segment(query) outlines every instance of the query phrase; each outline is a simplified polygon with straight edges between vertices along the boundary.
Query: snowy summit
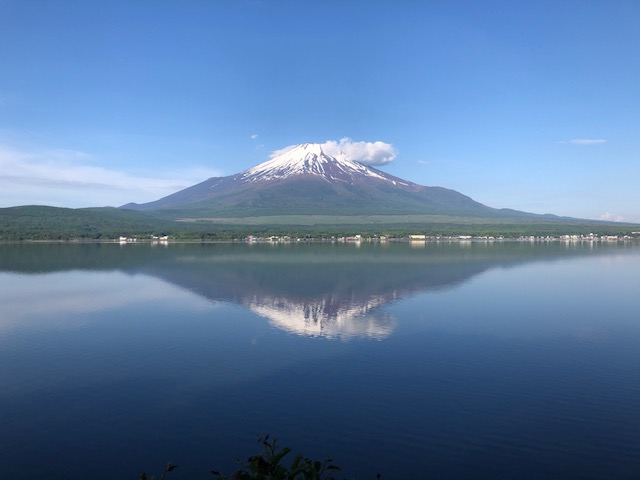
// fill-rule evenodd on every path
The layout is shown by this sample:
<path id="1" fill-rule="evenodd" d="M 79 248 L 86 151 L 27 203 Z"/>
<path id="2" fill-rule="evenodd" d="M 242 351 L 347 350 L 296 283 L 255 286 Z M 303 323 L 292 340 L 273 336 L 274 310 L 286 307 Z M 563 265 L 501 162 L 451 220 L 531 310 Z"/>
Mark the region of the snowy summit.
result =
<path id="1" fill-rule="evenodd" d="M 320 143 L 304 143 L 286 149 L 269 160 L 243 172 L 238 178 L 246 182 L 254 182 L 270 180 L 283 179 L 298 175 L 315 175 L 323 178 L 328 181 L 343 181 L 352 182 L 355 178 L 368 177 L 386 180 L 395 184 L 397 180 L 392 179 L 381 172 L 351 160 L 342 152 L 336 156 L 331 156 L 324 151 Z"/>

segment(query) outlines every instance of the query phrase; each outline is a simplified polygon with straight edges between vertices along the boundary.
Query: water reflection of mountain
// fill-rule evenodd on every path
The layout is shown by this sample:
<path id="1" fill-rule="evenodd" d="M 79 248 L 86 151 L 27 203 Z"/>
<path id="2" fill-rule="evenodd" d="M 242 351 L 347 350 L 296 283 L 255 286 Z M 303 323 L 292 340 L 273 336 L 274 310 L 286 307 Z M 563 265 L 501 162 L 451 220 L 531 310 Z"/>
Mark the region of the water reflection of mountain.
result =
<path id="1" fill-rule="evenodd" d="M 207 244 L 203 245 L 175 244 L 166 248 L 141 245 L 6 245 L 0 246 L 0 270 L 24 273 L 39 273 L 64 270 L 115 270 L 152 275 L 214 301 L 228 302 L 241 305 L 266 318 L 276 327 L 298 334 L 342 338 L 358 336 L 379 339 L 388 336 L 394 330 L 394 319 L 383 312 L 382 306 L 423 291 L 447 288 L 463 283 L 481 272 L 498 267 L 503 268 L 534 261 L 548 261 L 565 257 L 611 253 L 611 248 L 604 246 L 575 245 L 569 248 L 560 244 L 525 244 L 521 243 L 491 244 L 474 243 L 465 245 L 428 244 L 419 250 L 410 248 L 405 244 L 352 246 L 323 244 L 307 245 L 281 245 Z"/>
<path id="2" fill-rule="evenodd" d="M 221 255 L 217 251 L 207 255 L 185 255 L 176 257 L 170 268 L 147 265 L 141 269 L 145 272 L 180 286 L 212 300 L 239 304 L 268 319 L 272 325 L 293 333 L 334 338 L 363 337 L 380 339 L 390 335 L 394 328 L 394 319 L 380 310 L 382 306 L 424 290 L 443 288 L 460 283 L 487 268 L 486 263 L 470 262 L 456 255 L 450 258 L 443 256 L 428 258 L 407 249 L 383 248 L 359 249 L 341 246 L 330 248 L 316 246 L 290 249 L 231 251 Z"/>

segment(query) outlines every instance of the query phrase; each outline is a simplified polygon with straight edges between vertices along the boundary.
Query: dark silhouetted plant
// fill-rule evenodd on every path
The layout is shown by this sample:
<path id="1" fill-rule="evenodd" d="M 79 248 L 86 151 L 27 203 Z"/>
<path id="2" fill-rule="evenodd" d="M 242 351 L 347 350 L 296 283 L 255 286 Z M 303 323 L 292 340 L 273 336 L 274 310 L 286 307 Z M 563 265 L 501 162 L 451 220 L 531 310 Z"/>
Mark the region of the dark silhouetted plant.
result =
<path id="1" fill-rule="evenodd" d="M 270 440 L 269 435 L 263 437 L 258 435 L 258 440 L 263 446 L 262 453 L 249 457 L 246 462 L 240 462 L 241 468 L 230 476 L 223 475 L 216 471 L 210 472 L 220 480 L 335 480 L 334 474 L 340 471 L 340 467 L 334 465 L 331 459 L 327 458 L 322 461 L 310 459 L 299 454 L 294 457 L 289 467 L 284 466 L 282 462 L 285 456 L 291 452 L 291 448 L 278 448 L 277 439 Z"/>
<path id="2" fill-rule="evenodd" d="M 167 473 L 168 473 L 174 470 L 174 469 L 178 466 L 170 463 L 167 463 L 161 477 L 160 476 L 160 480 L 165 480 Z M 155 480 L 155 476 L 148 477 L 144 472 L 140 475 L 139 480 Z"/>
<path id="3" fill-rule="evenodd" d="M 263 436 L 258 435 L 258 440 L 262 445 L 263 449 L 260 454 L 249 457 L 246 462 L 238 461 L 240 469 L 227 477 L 216 470 L 210 472 L 219 480 L 336 480 L 335 474 L 341 471 L 340 467 L 334 464 L 332 459 L 326 458 L 322 461 L 310 459 L 299 454 L 294 457 L 289 467 L 283 466 L 283 460 L 291 451 L 289 447 L 279 448 L 277 439 L 270 439 L 269 435 Z M 168 463 L 160 479 L 164 480 L 167 474 L 176 468 L 175 464 Z M 143 480 L 155 480 L 155 477 L 147 477 L 144 472 L 138 479 Z M 380 474 L 377 474 L 376 479 L 380 480 Z"/>

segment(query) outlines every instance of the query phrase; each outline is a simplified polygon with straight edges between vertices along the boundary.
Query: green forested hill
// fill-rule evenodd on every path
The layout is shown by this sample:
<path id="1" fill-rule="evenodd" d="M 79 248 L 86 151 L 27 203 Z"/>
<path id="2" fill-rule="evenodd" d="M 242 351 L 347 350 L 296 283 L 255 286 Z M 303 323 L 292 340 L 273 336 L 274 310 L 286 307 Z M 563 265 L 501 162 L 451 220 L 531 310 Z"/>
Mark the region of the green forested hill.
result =
<path id="1" fill-rule="evenodd" d="M 168 226 L 167 222 L 139 212 L 130 211 L 113 208 L 97 208 L 75 209 L 44 206 L 21 206 L 0 209 L 0 240 L 21 240 L 30 239 L 53 240 L 62 240 L 78 238 L 85 239 L 101 239 L 116 238 L 123 235 L 162 233 L 164 228 Z"/>
<path id="2" fill-rule="evenodd" d="M 640 231 L 639 225 L 612 223 L 566 218 L 537 216 L 532 218 L 496 218 L 435 215 L 365 215 L 343 216 L 319 215 L 288 215 L 228 218 L 204 218 L 181 221 L 159 216 L 162 212 L 144 212 L 113 208 L 88 208 L 76 209 L 41 206 L 20 206 L 0 209 L 0 241 L 43 240 L 103 240 L 116 239 L 121 236 L 133 236 L 144 237 L 168 235 L 175 239 L 206 240 L 223 240 L 253 235 L 259 236 L 286 235 L 315 238 L 358 234 L 405 237 L 411 234 L 444 235 L 502 235 L 512 237 L 531 235 L 585 234 L 590 233 L 617 235 Z"/>

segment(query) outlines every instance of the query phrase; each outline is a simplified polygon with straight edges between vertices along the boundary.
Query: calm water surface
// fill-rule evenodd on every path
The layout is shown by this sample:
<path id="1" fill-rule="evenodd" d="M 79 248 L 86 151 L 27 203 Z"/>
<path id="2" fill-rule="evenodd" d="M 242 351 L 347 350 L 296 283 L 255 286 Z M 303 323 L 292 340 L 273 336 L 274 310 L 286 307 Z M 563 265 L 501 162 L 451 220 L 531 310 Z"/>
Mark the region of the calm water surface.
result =
<path id="1" fill-rule="evenodd" d="M 179 465 L 171 479 L 208 478 L 212 468 L 232 473 L 237 457 L 244 458 L 260 450 L 254 435 L 268 433 L 300 453 L 320 458 L 330 453 L 347 478 L 384 478 L 493 479 L 640 479 L 640 249 L 637 244 L 462 244 L 322 245 L 0 245 L 0 479 L 137 478 L 141 471 L 157 475 L 168 460 Z"/>

